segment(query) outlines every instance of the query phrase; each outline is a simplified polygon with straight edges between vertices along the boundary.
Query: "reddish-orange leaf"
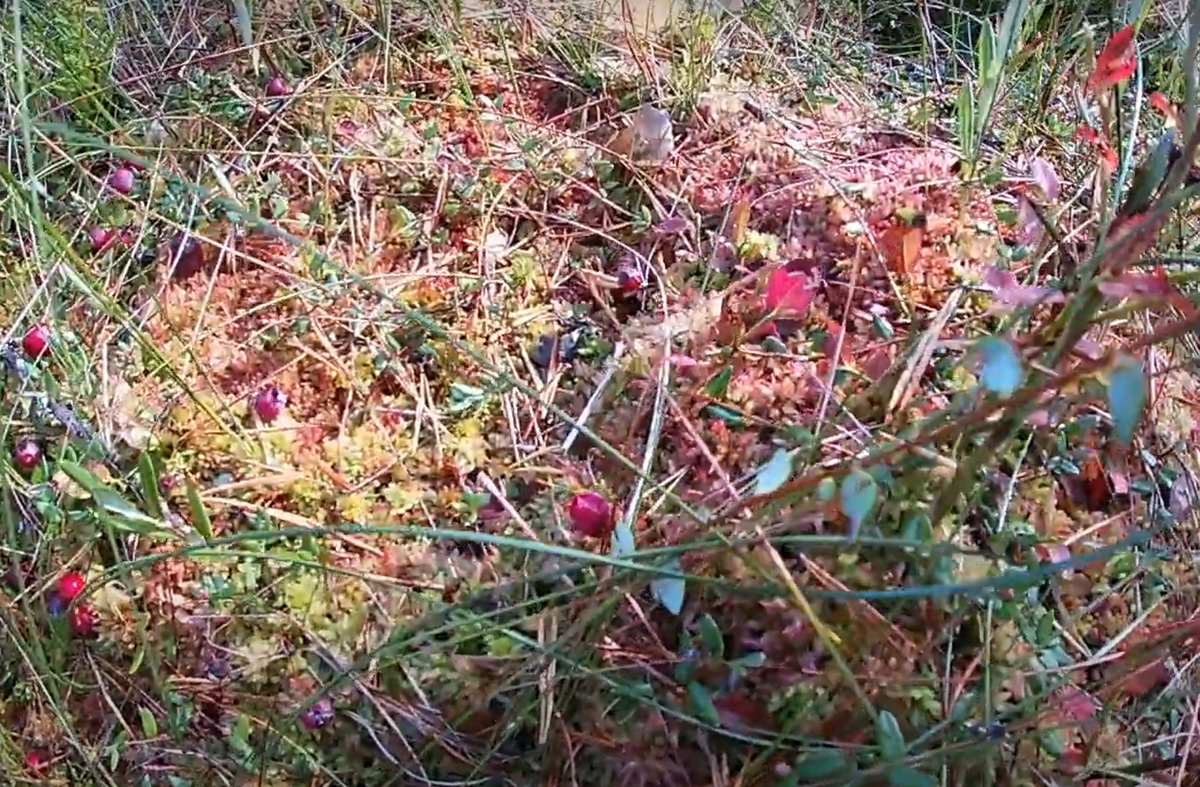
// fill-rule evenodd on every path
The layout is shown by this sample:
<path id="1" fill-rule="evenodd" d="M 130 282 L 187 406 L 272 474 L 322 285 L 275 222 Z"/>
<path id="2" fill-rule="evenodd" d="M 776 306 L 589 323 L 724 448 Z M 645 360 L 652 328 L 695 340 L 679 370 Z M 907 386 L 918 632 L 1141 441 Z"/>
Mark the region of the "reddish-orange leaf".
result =
<path id="1" fill-rule="evenodd" d="M 1110 175 L 1117 168 L 1118 162 L 1116 153 L 1105 139 L 1088 125 L 1080 125 L 1076 130 L 1076 139 L 1086 142 L 1095 148 L 1100 158 L 1101 165 L 1106 175 Z"/>
<path id="2" fill-rule="evenodd" d="M 1095 68 L 1087 80 L 1086 87 L 1090 90 L 1098 92 L 1108 89 L 1122 82 L 1131 76 L 1136 67 L 1135 28 L 1129 24 L 1113 35 L 1097 57 Z"/>
<path id="3" fill-rule="evenodd" d="M 880 252 L 889 268 L 894 272 L 901 274 L 906 274 L 912 269 L 918 259 L 924 236 L 923 228 L 919 226 L 911 227 L 902 224 L 888 228 L 880 237 L 879 242 Z"/>
<path id="4" fill-rule="evenodd" d="M 1159 657 L 1147 664 L 1141 665 L 1127 674 L 1118 678 L 1116 691 L 1123 696 L 1136 699 L 1144 695 L 1165 683 L 1169 677 L 1169 673 L 1165 663 L 1165 658 Z"/>
<path id="5" fill-rule="evenodd" d="M 1174 105 L 1162 92 L 1155 92 L 1150 95 L 1149 100 L 1150 106 L 1164 116 L 1167 125 L 1176 128 L 1181 128 L 1178 106 Z"/>

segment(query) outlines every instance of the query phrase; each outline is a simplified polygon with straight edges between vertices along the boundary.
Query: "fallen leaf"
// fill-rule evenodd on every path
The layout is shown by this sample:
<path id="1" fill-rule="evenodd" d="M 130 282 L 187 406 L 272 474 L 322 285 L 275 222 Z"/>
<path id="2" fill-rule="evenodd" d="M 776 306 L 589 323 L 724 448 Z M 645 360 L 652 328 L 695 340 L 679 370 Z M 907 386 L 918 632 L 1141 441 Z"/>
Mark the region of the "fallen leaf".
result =
<path id="1" fill-rule="evenodd" d="M 902 224 L 891 227 L 880 236 L 879 241 L 880 252 L 889 268 L 893 271 L 900 274 L 906 274 L 913 269 L 918 259 L 924 238 L 924 226 L 907 226 Z"/>
<path id="2" fill-rule="evenodd" d="M 1087 89 L 1098 92 L 1112 88 L 1129 78 L 1136 69 L 1135 25 L 1127 25 L 1112 36 L 1097 57 L 1095 67 L 1086 82 Z"/>
<path id="3" fill-rule="evenodd" d="M 1051 163 L 1042 157 L 1035 157 L 1030 163 L 1030 174 L 1046 199 L 1051 200 L 1056 199 L 1059 193 L 1059 180 L 1055 169 Z"/>
<path id="4" fill-rule="evenodd" d="M 804 273 L 790 272 L 781 267 L 774 270 L 768 279 L 764 300 L 767 310 L 790 316 L 801 316 L 808 310 L 816 291 L 810 286 L 808 278 Z"/>
<path id="5" fill-rule="evenodd" d="M 1100 708 L 1099 702 L 1085 692 L 1077 688 L 1069 686 L 1063 688 L 1056 692 L 1055 705 L 1058 712 L 1064 720 L 1082 724 L 1089 721 L 1095 717 Z"/>

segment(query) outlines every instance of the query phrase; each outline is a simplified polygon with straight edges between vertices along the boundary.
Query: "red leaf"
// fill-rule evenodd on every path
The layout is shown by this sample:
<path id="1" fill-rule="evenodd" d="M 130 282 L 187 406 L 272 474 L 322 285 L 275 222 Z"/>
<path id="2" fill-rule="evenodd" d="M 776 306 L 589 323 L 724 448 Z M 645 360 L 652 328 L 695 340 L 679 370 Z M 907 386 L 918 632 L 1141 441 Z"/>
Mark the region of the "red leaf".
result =
<path id="1" fill-rule="evenodd" d="M 1057 692 L 1056 701 L 1057 708 L 1063 719 L 1081 724 L 1093 718 L 1099 710 L 1100 706 L 1096 700 L 1086 693 L 1074 687 L 1065 687 Z"/>
<path id="2" fill-rule="evenodd" d="M 1136 67 L 1135 25 L 1128 25 L 1115 33 L 1097 57 L 1096 66 L 1086 82 L 1086 88 L 1097 92 L 1109 89 L 1129 78 Z"/>
<path id="3" fill-rule="evenodd" d="M 1060 303 L 1065 299 L 1062 292 L 1043 287 L 1020 285 L 1013 273 L 995 268 L 991 268 L 983 274 L 982 287 L 995 295 L 997 303 L 1002 309 L 1031 305 Z"/>
<path id="4" fill-rule="evenodd" d="M 1181 128 L 1180 117 L 1180 111 L 1178 106 L 1174 104 L 1161 92 L 1156 92 L 1151 94 L 1148 100 L 1151 107 L 1163 115 L 1166 127 Z"/>
<path id="5" fill-rule="evenodd" d="M 1100 162 L 1106 174 L 1111 174 L 1118 167 L 1118 160 L 1115 152 L 1105 139 L 1089 126 L 1085 125 L 1079 125 L 1076 130 L 1075 138 L 1094 146 L 1100 158 Z"/>
<path id="6" fill-rule="evenodd" d="M 1154 273 L 1143 273 L 1127 272 L 1108 280 L 1099 282 L 1096 286 L 1102 294 L 1110 298 L 1124 298 L 1138 296 L 1156 298 L 1167 298 L 1176 292 L 1166 277 L 1165 271 L 1160 268 Z"/>
<path id="7" fill-rule="evenodd" d="M 790 272 L 783 268 L 778 268 L 771 273 L 768 280 L 764 299 L 766 308 L 770 311 L 784 313 L 790 317 L 802 316 L 808 309 L 816 292 L 810 285 L 808 278 L 804 273 Z"/>
<path id="8" fill-rule="evenodd" d="M 924 229 L 920 226 L 897 225 L 888 229 L 878 239 L 881 254 L 890 268 L 895 272 L 903 274 L 911 270 L 918 260 L 924 237 Z"/>

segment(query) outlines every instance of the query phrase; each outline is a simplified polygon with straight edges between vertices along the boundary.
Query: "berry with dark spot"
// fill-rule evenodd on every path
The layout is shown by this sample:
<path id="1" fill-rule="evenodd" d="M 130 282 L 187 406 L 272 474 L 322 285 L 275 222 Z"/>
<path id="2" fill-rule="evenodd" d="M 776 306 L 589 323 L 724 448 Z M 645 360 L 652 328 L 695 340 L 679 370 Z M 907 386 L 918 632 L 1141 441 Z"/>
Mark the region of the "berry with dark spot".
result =
<path id="1" fill-rule="evenodd" d="M 273 422 L 281 415 L 287 404 L 287 397 L 278 386 L 270 385 L 261 390 L 254 398 L 254 411 L 260 420 L 268 424 Z"/>
<path id="2" fill-rule="evenodd" d="M 57 583 L 57 593 L 64 601 L 69 602 L 74 600 L 82 591 L 86 584 L 86 579 L 83 574 L 76 572 L 68 572 L 60 577 Z"/>
<path id="3" fill-rule="evenodd" d="M 301 713 L 300 718 L 301 723 L 306 729 L 313 730 L 320 729 L 329 723 L 334 718 L 334 711 L 332 703 L 328 698 L 322 697 L 311 706 Z"/>
<path id="4" fill-rule="evenodd" d="M 46 327 L 41 325 L 35 325 L 28 330 L 22 339 L 22 349 L 29 358 L 36 359 L 45 353 L 49 348 L 50 340 L 50 336 Z"/>
<path id="5" fill-rule="evenodd" d="M 566 509 L 571 531 L 578 535 L 591 538 L 598 538 L 607 535 L 612 527 L 612 509 L 605 497 L 594 491 L 587 491 L 575 495 L 567 502 Z"/>
<path id="6" fill-rule="evenodd" d="M 273 76 L 267 82 L 265 88 L 266 95 L 269 97 L 279 97 L 287 95 L 290 91 L 286 82 L 281 76 Z"/>
<path id="7" fill-rule="evenodd" d="M 26 438 L 19 441 L 13 449 L 12 458 L 15 465 L 22 471 L 31 471 L 41 463 L 43 455 L 40 445 L 34 439 Z"/>
<path id="8" fill-rule="evenodd" d="M 135 185 L 135 176 L 133 170 L 127 167 L 122 166 L 114 170 L 110 175 L 108 179 L 108 185 L 115 191 L 123 195 L 129 194 L 133 189 Z"/>
<path id="9" fill-rule="evenodd" d="M 640 269 L 635 263 L 623 263 L 618 269 L 616 275 L 618 287 L 622 293 L 627 295 L 632 294 L 640 290 L 644 284 L 644 279 Z"/>

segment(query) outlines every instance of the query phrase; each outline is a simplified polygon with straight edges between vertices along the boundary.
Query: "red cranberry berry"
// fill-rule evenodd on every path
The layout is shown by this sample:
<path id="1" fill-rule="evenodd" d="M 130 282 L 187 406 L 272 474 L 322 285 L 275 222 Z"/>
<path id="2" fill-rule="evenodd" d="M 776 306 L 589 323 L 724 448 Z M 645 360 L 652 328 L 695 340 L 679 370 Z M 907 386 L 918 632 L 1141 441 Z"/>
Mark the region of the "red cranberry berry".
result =
<path id="1" fill-rule="evenodd" d="M 288 85 L 282 77 L 278 76 L 273 76 L 267 82 L 265 88 L 266 95 L 269 97 L 280 97 L 286 95 L 290 92 Z"/>
<path id="2" fill-rule="evenodd" d="M 50 763 L 47 757 L 43 754 L 39 752 L 29 752 L 25 758 L 25 764 L 28 770 L 35 774 L 39 774 L 47 769 Z"/>
<path id="3" fill-rule="evenodd" d="M 13 447 L 12 458 L 15 465 L 22 471 L 31 471 L 41 463 L 43 456 L 42 450 L 37 441 L 31 438 L 23 438 Z"/>
<path id="4" fill-rule="evenodd" d="M 50 342 L 50 336 L 46 327 L 39 325 L 35 325 L 29 329 L 22 339 L 22 349 L 29 358 L 33 359 L 37 359 L 48 350 Z"/>
<path id="5" fill-rule="evenodd" d="M 262 389 L 254 398 L 254 410 L 259 419 L 268 424 L 276 420 L 282 413 L 287 403 L 287 397 L 277 386 L 270 385 Z"/>
<path id="6" fill-rule="evenodd" d="M 94 634 L 97 621 L 96 615 L 90 606 L 81 603 L 76 605 L 69 610 L 68 617 L 68 624 L 72 633 L 76 636 L 82 638 L 89 638 Z"/>
<path id="7" fill-rule="evenodd" d="M 313 730 L 320 729 L 330 722 L 334 716 L 334 711 L 331 700 L 323 696 L 311 706 L 301 713 L 300 718 L 301 723 L 306 729 Z"/>
<path id="8" fill-rule="evenodd" d="M 631 294 L 641 289 L 644 284 L 644 279 L 641 271 L 636 264 L 629 263 L 621 265 L 618 269 L 616 275 L 617 283 L 620 290 L 626 294 Z"/>
<path id="9" fill-rule="evenodd" d="M 585 537 L 602 537 L 612 529 L 612 509 L 605 497 L 594 491 L 587 491 L 575 495 L 567 502 L 566 509 L 572 532 Z"/>
<path id="10" fill-rule="evenodd" d="M 186 233 L 176 236 L 170 243 L 170 264 L 174 265 L 170 275 L 176 280 L 186 279 L 201 271 L 205 262 L 205 254 L 201 243 L 191 234 Z"/>
<path id="11" fill-rule="evenodd" d="M 115 191 L 126 196 L 133 190 L 135 183 L 135 177 L 134 172 L 130 168 L 122 166 L 114 170 L 110 175 L 108 179 L 108 185 Z"/>
<path id="12" fill-rule="evenodd" d="M 93 252 L 99 252 L 106 248 L 113 240 L 114 234 L 111 230 L 100 227 L 92 227 L 87 234 L 90 247 Z"/>
<path id="13" fill-rule="evenodd" d="M 64 601 L 69 602 L 73 601 L 82 591 L 86 584 L 86 579 L 83 574 L 76 572 L 68 572 L 60 577 L 57 583 L 57 593 Z"/>

